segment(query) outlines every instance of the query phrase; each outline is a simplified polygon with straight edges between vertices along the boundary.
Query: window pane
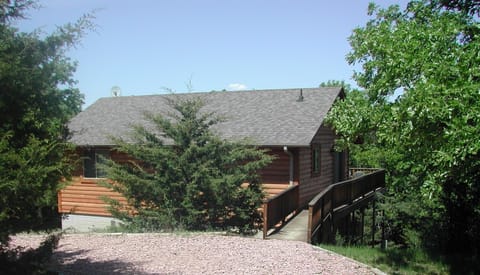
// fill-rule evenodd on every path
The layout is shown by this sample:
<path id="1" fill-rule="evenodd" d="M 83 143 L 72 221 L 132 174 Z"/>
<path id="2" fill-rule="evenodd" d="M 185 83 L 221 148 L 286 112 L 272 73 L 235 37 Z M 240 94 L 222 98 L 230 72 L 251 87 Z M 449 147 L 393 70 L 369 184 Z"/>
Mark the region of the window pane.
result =
<path id="1" fill-rule="evenodd" d="M 317 173 L 321 172 L 320 171 L 320 148 L 318 145 L 314 147 L 312 151 L 312 172 Z"/>
<path id="2" fill-rule="evenodd" d="M 105 160 L 103 159 L 109 158 L 109 150 L 101 149 L 91 149 L 84 151 L 83 160 L 83 165 L 84 177 L 91 178 L 101 178 L 106 176 L 104 169 L 102 169 L 100 164 Z"/>
<path id="3" fill-rule="evenodd" d="M 104 169 L 102 169 L 101 164 L 105 164 L 105 159 L 109 158 L 109 151 L 107 150 L 97 150 L 96 153 L 95 158 L 96 156 L 96 177 L 98 178 L 102 178 L 106 177 L 106 173 Z"/>
<path id="4" fill-rule="evenodd" d="M 95 165 L 95 151 L 93 150 L 89 150 L 84 152 L 83 163 L 83 167 L 84 177 L 93 178 L 97 177 L 96 176 Z"/>

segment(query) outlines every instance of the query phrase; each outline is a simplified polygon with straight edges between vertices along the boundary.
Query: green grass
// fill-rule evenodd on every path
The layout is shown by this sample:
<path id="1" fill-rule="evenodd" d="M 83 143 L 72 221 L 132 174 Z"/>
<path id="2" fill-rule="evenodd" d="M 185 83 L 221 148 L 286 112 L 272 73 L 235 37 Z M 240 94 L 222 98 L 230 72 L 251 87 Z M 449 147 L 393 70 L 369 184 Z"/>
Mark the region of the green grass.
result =
<path id="1" fill-rule="evenodd" d="M 451 268 L 447 261 L 440 258 L 430 256 L 425 252 L 419 249 L 407 249 L 395 247 L 390 247 L 385 250 L 363 246 L 347 246 L 321 245 L 319 246 L 325 249 L 332 251 L 345 256 L 374 267 L 388 274 L 451 274 Z"/>

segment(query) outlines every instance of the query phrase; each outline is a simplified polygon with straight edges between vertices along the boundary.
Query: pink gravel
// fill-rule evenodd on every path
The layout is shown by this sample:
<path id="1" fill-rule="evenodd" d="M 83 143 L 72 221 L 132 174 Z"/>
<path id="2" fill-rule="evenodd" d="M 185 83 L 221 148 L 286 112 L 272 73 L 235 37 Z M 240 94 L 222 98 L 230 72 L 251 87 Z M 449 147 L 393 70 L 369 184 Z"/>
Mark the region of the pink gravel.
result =
<path id="1" fill-rule="evenodd" d="M 52 269 L 58 271 L 62 274 L 375 274 L 376 270 L 347 258 L 315 247 L 303 242 L 276 240 L 268 240 L 211 234 L 69 234 L 62 237 L 52 259 Z M 36 247 L 46 236 L 36 235 L 19 235 L 12 238 L 11 244 L 29 247 Z"/>

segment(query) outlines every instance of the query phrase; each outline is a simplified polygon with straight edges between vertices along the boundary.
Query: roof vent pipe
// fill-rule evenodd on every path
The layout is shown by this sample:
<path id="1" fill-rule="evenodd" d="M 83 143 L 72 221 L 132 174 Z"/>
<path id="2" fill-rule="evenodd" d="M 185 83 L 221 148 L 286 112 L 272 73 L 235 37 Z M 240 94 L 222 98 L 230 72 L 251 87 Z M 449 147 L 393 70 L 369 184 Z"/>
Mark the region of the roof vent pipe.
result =
<path id="1" fill-rule="evenodd" d="M 303 102 L 304 98 L 303 95 L 303 91 L 304 90 L 300 89 L 300 93 L 298 98 L 297 101 L 298 102 Z"/>
<path id="2" fill-rule="evenodd" d="M 283 149 L 285 153 L 289 155 L 289 185 L 293 185 L 293 181 L 294 167 L 294 160 L 292 152 L 289 151 L 287 146 L 284 146 Z"/>

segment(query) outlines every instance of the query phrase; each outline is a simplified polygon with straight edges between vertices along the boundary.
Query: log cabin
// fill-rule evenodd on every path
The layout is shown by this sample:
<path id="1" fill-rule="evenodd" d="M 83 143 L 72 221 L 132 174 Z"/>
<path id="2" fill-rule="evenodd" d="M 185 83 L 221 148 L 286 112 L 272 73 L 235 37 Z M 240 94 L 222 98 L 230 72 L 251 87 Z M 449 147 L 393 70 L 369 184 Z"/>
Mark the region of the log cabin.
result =
<path id="1" fill-rule="evenodd" d="M 82 158 L 73 176 L 72 181 L 58 193 L 58 211 L 64 214 L 62 229 L 73 228 L 79 231 L 89 231 L 104 228 L 119 222 L 112 218 L 101 196 L 109 196 L 127 202 L 118 194 L 96 183 L 104 177 L 103 171 L 96 166 L 101 156 L 108 157 L 115 161 L 124 162 L 129 160 L 129 156 L 115 150 L 112 136 L 129 141 L 133 125 L 153 126 L 144 116 L 145 112 L 157 113 L 167 115 L 171 111 L 165 99 L 176 97 L 201 97 L 206 104 L 203 108 L 205 112 L 212 112 L 226 119 L 211 129 L 222 138 L 233 140 L 247 138 L 256 146 L 268 149 L 276 158 L 271 164 L 260 172 L 264 190 L 268 196 L 272 196 L 293 185 L 299 185 L 299 206 L 306 206 L 313 197 L 331 184 L 345 179 L 348 171 L 346 153 L 338 153 L 333 150 L 335 135 L 332 129 L 324 125 L 324 118 L 336 100 L 344 96 L 342 87 L 323 87 L 317 88 L 211 92 L 159 95 L 110 97 L 100 99 L 72 119 L 68 125 L 71 133 L 70 142 L 76 145 L 77 155 Z"/>

